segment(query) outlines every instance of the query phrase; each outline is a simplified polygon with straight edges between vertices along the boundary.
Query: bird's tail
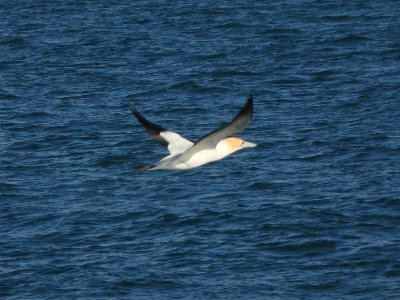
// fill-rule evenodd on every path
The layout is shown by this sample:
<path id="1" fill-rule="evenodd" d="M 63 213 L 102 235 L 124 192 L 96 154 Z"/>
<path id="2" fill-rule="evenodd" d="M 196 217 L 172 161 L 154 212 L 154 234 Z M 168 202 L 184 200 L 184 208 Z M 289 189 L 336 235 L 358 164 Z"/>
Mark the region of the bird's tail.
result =
<path id="1" fill-rule="evenodd" d="M 147 171 L 152 170 L 157 166 L 152 165 L 148 165 L 150 166 L 145 166 L 138 169 L 140 171 Z"/>

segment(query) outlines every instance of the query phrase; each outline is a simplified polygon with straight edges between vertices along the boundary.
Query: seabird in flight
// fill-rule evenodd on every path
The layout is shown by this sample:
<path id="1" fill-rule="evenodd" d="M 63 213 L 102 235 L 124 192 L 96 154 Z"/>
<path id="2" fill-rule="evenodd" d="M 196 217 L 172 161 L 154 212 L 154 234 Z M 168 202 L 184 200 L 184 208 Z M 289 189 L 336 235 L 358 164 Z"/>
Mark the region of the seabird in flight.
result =
<path id="1" fill-rule="evenodd" d="M 143 167 L 141 170 L 158 170 L 162 169 L 177 170 L 184 170 L 198 167 L 211 162 L 219 160 L 241 149 L 256 146 L 256 144 L 245 141 L 237 137 L 232 137 L 232 135 L 240 132 L 248 125 L 252 118 L 253 114 L 253 100 L 251 95 L 246 103 L 236 116 L 226 125 L 224 125 L 199 139 L 198 141 L 194 143 L 184 138 L 177 133 L 168 130 L 151 122 L 142 116 L 133 105 L 131 109 L 133 114 L 136 118 L 145 128 L 150 137 L 162 145 L 168 148 L 170 154 L 159 161 L 156 165 Z"/>

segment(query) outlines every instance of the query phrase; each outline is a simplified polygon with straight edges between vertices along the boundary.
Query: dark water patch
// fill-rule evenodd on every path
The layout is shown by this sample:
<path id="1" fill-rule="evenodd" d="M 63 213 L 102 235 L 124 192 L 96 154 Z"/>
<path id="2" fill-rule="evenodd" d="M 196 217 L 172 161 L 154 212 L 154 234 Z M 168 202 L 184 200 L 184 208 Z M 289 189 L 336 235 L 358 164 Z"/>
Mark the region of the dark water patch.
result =
<path id="1" fill-rule="evenodd" d="M 269 249 L 277 253 L 283 253 L 281 254 L 290 253 L 297 253 L 302 255 L 311 253 L 314 255 L 324 255 L 328 252 L 334 251 L 338 244 L 334 241 L 328 240 L 318 240 L 316 241 L 309 241 L 292 244 L 288 243 L 288 244 L 271 245 Z"/>
<path id="2" fill-rule="evenodd" d="M 243 29 L 251 27 L 249 24 L 236 22 L 228 22 L 215 26 L 215 28 L 225 29 Z"/>
<path id="3" fill-rule="evenodd" d="M 131 212 L 133 211 L 121 214 L 111 216 L 106 219 L 109 223 L 113 224 L 118 223 L 123 223 L 129 221 L 129 222 L 133 222 L 140 218 L 147 216 L 145 215 L 150 216 L 144 212 Z"/>
<path id="4" fill-rule="evenodd" d="M 256 190 L 267 190 L 284 189 L 287 185 L 287 183 L 283 182 L 266 182 L 259 181 L 252 183 L 249 187 Z"/>
<path id="5" fill-rule="evenodd" d="M 41 224 L 50 223 L 51 223 L 57 219 L 57 215 L 51 213 L 45 214 L 40 214 L 40 211 L 36 211 L 36 215 L 33 215 L 32 219 L 30 220 L 22 221 L 24 222 L 18 225 L 21 227 L 40 226 Z M 34 228 L 31 232 L 35 232 Z M 43 233 L 39 233 L 37 234 L 41 234 Z"/>
<path id="6" fill-rule="evenodd" d="M 203 60 L 216 60 L 225 59 L 226 57 L 226 53 L 222 52 L 218 53 L 202 54 L 201 54 L 197 56 L 198 59 Z"/>
<path id="7" fill-rule="evenodd" d="M 349 15 L 345 14 L 347 15 L 330 15 L 322 16 L 322 19 L 329 21 L 342 22 L 348 21 L 354 18 L 353 16 Z"/>
<path id="8" fill-rule="evenodd" d="M 17 100 L 19 97 L 16 95 L 8 93 L 0 93 L 0 98 L 2 101 L 5 100 Z M 2 63 L 0 63 L 0 68 L 2 68 Z"/>
<path id="9" fill-rule="evenodd" d="M 381 207 L 387 208 L 400 209 L 400 198 L 395 198 L 397 197 L 392 198 L 385 197 L 374 200 L 372 203 L 373 203 Z"/>
<path id="10" fill-rule="evenodd" d="M 2 182 L 0 184 L 0 190 L 3 194 L 3 192 L 8 192 L 15 191 L 18 187 L 18 185 L 10 183 Z"/>
<path id="11" fill-rule="evenodd" d="M 325 256 L 331 253 L 334 253 L 337 244 L 333 241 L 307 241 L 303 240 L 295 243 L 290 242 L 296 239 L 296 234 L 289 230 L 292 226 L 285 226 L 284 229 L 281 229 L 282 226 L 275 226 L 274 231 L 271 231 L 271 228 L 266 229 L 264 225 L 264 232 L 268 235 L 272 234 L 277 237 L 273 238 L 269 237 L 267 242 L 260 242 L 256 244 L 256 247 L 261 250 L 261 249 L 279 257 L 285 257 L 295 255 L 299 257 L 305 258 L 309 257 L 312 258 L 316 258 L 319 256 Z M 272 233 L 275 231 L 276 234 Z"/>
<path id="12" fill-rule="evenodd" d="M 175 84 L 174 84 L 169 88 L 174 89 L 190 89 L 194 92 L 200 94 L 206 94 L 211 92 L 215 93 L 219 93 L 227 91 L 226 87 L 220 86 L 208 86 L 200 84 L 197 81 L 193 80 L 189 80 L 191 81 L 186 81 Z"/>
<path id="13" fill-rule="evenodd" d="M 260 32 L 263 34 L 274 34 L 272 35 L 278 34 L 283 36 L 286 35 L 290 36 L 291 35 L 297 35 L 302 33 L 301 29 L 295 28 L 276 27 L 271 27 Z"/>
<path id="14" fill-rule="evenodd" d="M 350 220 L 348 216 L 339 211 L 325 210 L 320 209 L 318 210 L 314 210 L 310 212 L 310 216 L 318 218 L 324 221 L 326 225 L 327 224 L 342 222 L 342 223 L 349 222 L 350 222 Z M 327 201 L 322 201 L 321 205 L 326 205 Z M 311 204 L 316 205 L 319 204 L 314 201 Z"/>
<path id="15" fill-rule="evenodd" d="M 40 120 L 45 119 L 51 119 L 55 117 L 55 115 L 47 112 L 41 111 L 33 111 L 31 112 L 30 112 L 21 116 L 20 116 L 19 120 L 25 120 L 23 119 L 29 120 L 36 121 L 36 119 Z"/>
<path id="16" fill-rule="evenodd" d="M 334 76 L 339 74 L 337 70 L 320 70 L 322 71 L 311 72 L 309 75 L 316 81 L 326 81 L 338 79 Z"/>
<path id="17" fill-rule="evenodd" d="M 386 276 L 392 278 L 399 278 L 400 276 L 400 265 L 398 264 L 394 264 L 394 265 L 388 268 L 390 269 L 383 274 Z"/>
<path id="18" fill-rule="evenodd" d="M 291 160 L 309 162 L 313 162 L 317 161 L 322 160 L 325 158 L 330 158 L 332 153 L 335 153 L 332 151 L 327 151 L 329 152 L 324 151 L 320 151 L 322 152 L 316 153 L 308 154 L 300 156 L 289 158 Z"/>
<path id="19" fill-rule="evenodd" d="M 126 141 L 120 141 L 114 144 L 113 146 L 117 148 L 122 147 L 131 147 L 135 145 L 136 145 L 136 144 L 134 139 L 130 140 L 132 141 L 124 140 Z"/>
<path id="20" fill-rule="evenodd" d="M 6 45 L 18 48 L 26 46 L 29 43 L 22 37 L 9 37 L 11 38 L 1 39 L 0 40 L 0 45 Z"/>
<path id="21" fill-rule="evenodd" d="M 371 39 L 365 36 L 349 34 L 343 37 L 337 39 L 333 41 L 334 43 L 343 44 L 353 44 L 361 42 L 363 42 L 371 40 Z"/>
<path id="22" fill-rule="evenodd" d="M 171 213 L 169 213 L 161 216 L 159 220 L 160 222 L 166 224 L 175 223 L 179 220 L 179 216 L 175 214 Z"/>
<path id="23" fill-rule="evenodd" d="M 339 281 L 331 281 L 321 280 L 321 282 L 312 284 L 298 284 L 297 287 L 301 289 L 306 291 L 313 292 L 317 291 L 324 292 L 335 291 L 339 286 L 340 288 L 341 282 Z"/>
<path id="24" fill-rule="evenodd" d="M 362 101 L 356 100 L 352 99 L 354 100 L 347 101 L 343 101 L 343 102 L 338 104 L 339 108 L 346 109 L 355 109 L 360 107 L 361 105 L 362 107 Z"/>
<path id="25" fill-rule="evenodd" d="M 250 76 L 257 76 L 258 73 L 254 72 L 246 71 L 232 70 L 228 70 L 222 71 L 224 70 L 218 70 L 220 71 L 215 71 L 211 73 L 211 77 L 212 76 L 216 78 L 227 78 L 237 76 L 249 77 Z"/>
<path id="26" fill-rule="evenodd" d="M 386 213 L 377 214 L 379 213 L 371 214 L 367 215 L 360 218 L 360 222 L 357 226 L 365 227 L 376 226 L 383 226 L 388 225 L 395 224 L 400 222 L 400 216 L 396 214 L 398 213 L 395 211 L 389 212 L 388 210 Z"/>
<path id="27" fill-rule="evenodd" d="M 329 141 L 323 140 L 315 140 L 311 142 L 311 144 L 318 147 L 325 146 L 329 144 Z"/>
<path id="28" fill-rule="evenodd" d="M 177 89 L 186 88 L 197 89 L 202 87 L 196 82 L 198 81 L 192 80 L 188 80 L 190 81 L 186 81 L 180 82 L 171 86 L 170 88 L 175 88 Z"/>
<path id="29" fill-rule="evenodd" d="M 205 219 L 201 218 L 193 217 L 189 218 L 185 218 L 181 221 L 178 224 L 179 228 L 181 226 L 197 226 L 204 223 Z"/>
<path id="30" fill-rule="evenodd" d="M 126 280 L 121 280 L 123 281 L 116 282 L 116 285 L 121 287 L 128 288 L 136 288 L 140 287 L 149 288 L 178 288 L 181 286 L 176 281 L 165 279 L 160 278 L 160 279 L 149 277 L 150 278 L 136 279 L 130 281 Z"/>
<path id="31" fill-rule="evenodd" d="M 298 85 L 302 84 L 307 81 L 309 81 L 305 78 L 296 76 L 296 77 L 281 79 L 272 80 L 271 82 L 272 84 L 285 86 Z"/>
<path id="32" fill-rule="evenodd" d="M 126 164 L 126 163 L 130 162 L 131 158 L 131 155 L 127 155 L 129 154 L 125 155 L 108 155 L 104 157 L 97 161 L 97 165 L 104 168 L 108 168 L 113 166 L 116 165 Z"/>

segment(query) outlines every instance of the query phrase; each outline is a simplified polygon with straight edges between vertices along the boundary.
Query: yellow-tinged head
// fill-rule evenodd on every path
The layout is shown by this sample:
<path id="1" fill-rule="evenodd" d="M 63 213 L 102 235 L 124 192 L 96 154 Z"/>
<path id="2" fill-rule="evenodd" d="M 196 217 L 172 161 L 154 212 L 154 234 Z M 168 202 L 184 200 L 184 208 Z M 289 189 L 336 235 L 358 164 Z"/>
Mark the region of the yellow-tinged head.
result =
<path id="1" fill-rule="evenodd" d="M 236 149 L 240 149 L 241 145 L 245 142 L 241 139 L 236 137 L 230 137 L 223 140 L 227 147 L 233 150 Z"/>
<path id="2" fill-rule="evenodd" d="M 220 156 L 224 157 L 243 148 L 251 147 L 255 147 L 257 145 L 252 143 L 244 141 L 240 138 L 234 137 L 230 137 L 224 139 L 219 142 L 217 146 L 217 150 Z"/>

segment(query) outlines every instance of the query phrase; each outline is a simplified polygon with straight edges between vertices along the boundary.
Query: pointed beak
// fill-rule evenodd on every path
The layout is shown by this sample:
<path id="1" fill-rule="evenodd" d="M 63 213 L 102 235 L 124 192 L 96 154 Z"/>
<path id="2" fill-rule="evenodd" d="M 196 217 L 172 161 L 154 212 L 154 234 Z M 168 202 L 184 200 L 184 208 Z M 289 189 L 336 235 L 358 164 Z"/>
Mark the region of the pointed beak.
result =
<path id="1" fill-rule="evenodd" d="M 253 143 L 245 141 L 242 145 L 241 147 L 243 148 L 256 147 L 257 145 Z"/>

